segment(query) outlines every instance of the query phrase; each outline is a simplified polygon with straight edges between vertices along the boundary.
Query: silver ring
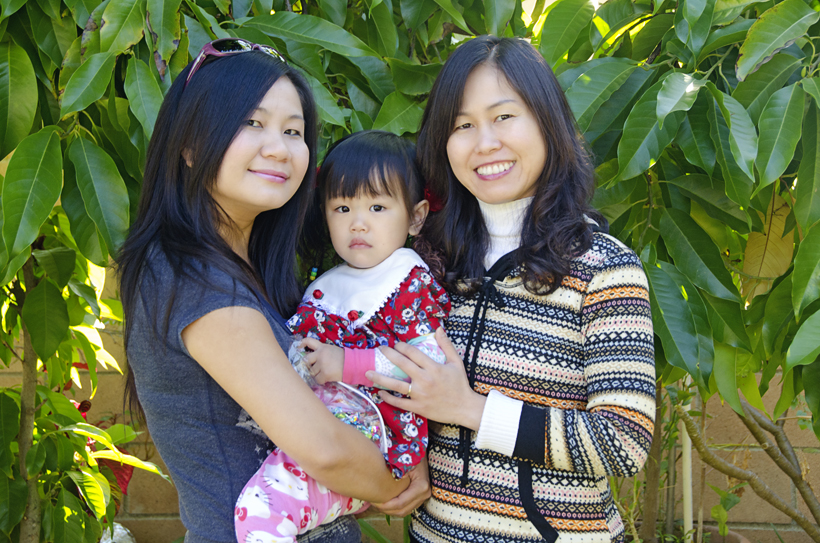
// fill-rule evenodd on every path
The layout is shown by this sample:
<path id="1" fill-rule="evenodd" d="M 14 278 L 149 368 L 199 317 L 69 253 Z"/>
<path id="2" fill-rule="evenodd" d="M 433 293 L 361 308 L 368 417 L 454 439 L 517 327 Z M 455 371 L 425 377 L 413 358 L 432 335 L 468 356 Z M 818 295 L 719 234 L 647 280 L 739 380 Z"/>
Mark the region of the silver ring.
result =
<path id="1" fill-rule="evenodd" d="M 406 394 L 406 395 L 409 399 L 411 396 L 412 385 L 412 381 L 411 381 L 408 386 L 408 391 Z"/>

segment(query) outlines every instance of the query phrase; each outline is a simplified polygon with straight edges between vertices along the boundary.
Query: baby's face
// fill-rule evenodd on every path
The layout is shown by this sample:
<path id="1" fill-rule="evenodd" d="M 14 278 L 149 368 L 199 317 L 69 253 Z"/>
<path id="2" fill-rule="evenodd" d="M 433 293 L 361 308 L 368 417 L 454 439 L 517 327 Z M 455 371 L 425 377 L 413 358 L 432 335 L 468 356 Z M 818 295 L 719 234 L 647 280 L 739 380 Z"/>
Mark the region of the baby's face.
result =
<path id="1" fill-rule="evenodd" d="M 397 249 L 403 247 L 413 226 L 411 218 L 403 201 L 395 197 L 385 194 L 374 196 L 362 194 L 351 198 L 340 197 L 327 199 L 325 203 L 325 215 L 332 243 L 337 254 L 352 267 L 363 269 L 374 267 L 383 261 Z"/>

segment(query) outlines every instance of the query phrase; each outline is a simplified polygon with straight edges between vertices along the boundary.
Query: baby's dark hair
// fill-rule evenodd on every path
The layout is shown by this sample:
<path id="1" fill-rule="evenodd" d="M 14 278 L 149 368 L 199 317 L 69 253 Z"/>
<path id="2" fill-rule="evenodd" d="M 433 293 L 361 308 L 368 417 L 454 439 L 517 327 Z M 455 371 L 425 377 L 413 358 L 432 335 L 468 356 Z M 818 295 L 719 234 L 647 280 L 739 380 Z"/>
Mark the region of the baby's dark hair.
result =
<path id="1" fill-rule="evenodd" d="M 308 213 L 303 236 L 299 244 L 299 256 L 305 271 L 313 267 L 321 268 L 326 254 L 334 254 L 330 246 L 330 240 L 324 219 L 324 204 L 330 198 L 351 198 L 361 195 L 375 196 L 385 194 L 404 202 L 409 216 L 413 216 L 413 209 L 424 197 L 424 180 L 416 161 L 415 144 L 390 132 L 379 130 L 367 130 L 351 134 L 337 141 L 329 148 L 318 174 L 314 200 Z"/>
<path id="2" fill-rule="evenodd" d="M 337 197 L 350 198 L 363 194 L 373 196 L 385 194 L 403 201 L 410 216 L 415 205 L 424 198 L 424 182 L 416 162 L 415 144 L 387 131 L 369 130 L 354 133 L 339 140 L 330 147 L 320 169 L 317 181 L 317 195 L 322 206 L 327 199 Z"/>

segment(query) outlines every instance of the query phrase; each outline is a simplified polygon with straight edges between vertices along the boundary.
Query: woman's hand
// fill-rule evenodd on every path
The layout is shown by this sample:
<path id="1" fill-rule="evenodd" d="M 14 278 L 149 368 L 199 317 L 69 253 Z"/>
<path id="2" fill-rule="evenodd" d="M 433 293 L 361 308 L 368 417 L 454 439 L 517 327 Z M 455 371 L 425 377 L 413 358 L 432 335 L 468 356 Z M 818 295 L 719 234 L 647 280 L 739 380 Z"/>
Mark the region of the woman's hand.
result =
<path id="1" fill-rule="evenodd" d="M 313 338 L 306 338 L 302 340 L 300 347 L 308 349 L 313 352 L 307 352 L 304 360 L 312 375 L 319 384 L 323 384 L 333 381 L 341 381 L 343 376 L 344 358 L 344 349 L 331 344 L 326 344 Z"/>
<path id="2" fill-rule="evenodd" d="M 409 514 L 431 496 L 428 464 L 426 456 L 415 468 L 407 474 L 411 483 L 400 495 L 384 503 L 371 505 L 383 513 L 393 516 L 399 517 L 403 517 Z"/>
<path id="3" fill-rule="evenodd" d="M 472 390 L 461 360 L 443 329 L 439 328 L 436 332 L 436 340 L 448 360 L 443 364 L 438 364 L 412 346 L 402 343 L 397 344 L 394 350 L 381 347 L 382 353 L 411 378 L 411 383 L 407 383 L 381 375 L 374 371 L 368 371 L 365 376 L 379 386 L 404 394 L 408 398 L 398 398 L 384 391 L 378 392 L 385 402 L 398 408 L 416 413 L 438 422 L 461 425 L 478 431 L 485 403 L 486 397 Z"/>

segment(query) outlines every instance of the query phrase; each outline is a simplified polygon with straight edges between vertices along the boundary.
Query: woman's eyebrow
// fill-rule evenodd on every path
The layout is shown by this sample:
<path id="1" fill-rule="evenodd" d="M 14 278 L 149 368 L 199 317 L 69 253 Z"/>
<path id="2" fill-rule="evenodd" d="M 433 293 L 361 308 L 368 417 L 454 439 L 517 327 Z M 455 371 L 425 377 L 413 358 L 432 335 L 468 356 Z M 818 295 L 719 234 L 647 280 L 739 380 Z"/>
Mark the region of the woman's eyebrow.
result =
<path id="1" fill-rule="evenodd" d="M 262 107 L 258 107 L 254 109 L 254 113 L 258 112 L 261 113 L 265 114 L 269 114 L 269 112 L 266 108 Z M 293 114 L 288 117 L 290 119 L 295 119 L 299 120 L 304 121 L 304 119 L 303 115 L 299 114 Z"/>
<path id="2" fill-rule="evenodd" d="M 503 99 L 496 102 L 486 107 L 485 110 L 488 111 L 507 103 L 513 103 L 517 100 L 510 98 L 506 98 L 508 99 Z M 459 111 L 457 116 L 461 116 L 468 115 L 468 113 L 464 111 Z"/>

